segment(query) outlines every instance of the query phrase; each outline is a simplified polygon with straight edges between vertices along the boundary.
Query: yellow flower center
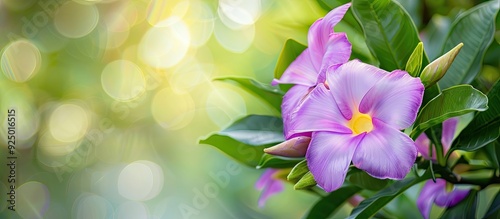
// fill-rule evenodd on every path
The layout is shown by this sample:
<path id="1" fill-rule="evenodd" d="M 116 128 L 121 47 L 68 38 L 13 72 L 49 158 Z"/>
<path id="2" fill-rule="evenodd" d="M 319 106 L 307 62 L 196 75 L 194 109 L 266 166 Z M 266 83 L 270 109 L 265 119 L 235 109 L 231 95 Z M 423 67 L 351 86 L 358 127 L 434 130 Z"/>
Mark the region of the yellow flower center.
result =
<path id="1" fill-rule="evenodd" d="M 363 133 L 367 133 L 373 130 L 373 125 L 371 116 L 367 114 L 360 113 L 356 113 L 349 122 L 348 124 L 349 128 L 353 131 L 353 133 L 357 135 Z"/>

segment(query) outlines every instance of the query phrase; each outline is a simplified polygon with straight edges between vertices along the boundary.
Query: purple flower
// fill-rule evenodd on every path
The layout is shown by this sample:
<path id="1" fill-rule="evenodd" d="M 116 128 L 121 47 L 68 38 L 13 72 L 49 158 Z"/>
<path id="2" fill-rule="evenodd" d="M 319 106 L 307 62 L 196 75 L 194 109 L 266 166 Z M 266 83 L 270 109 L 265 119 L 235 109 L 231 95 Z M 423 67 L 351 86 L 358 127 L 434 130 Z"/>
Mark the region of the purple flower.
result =
<path id="1" fill-rule="evenodd" d="M 276 175 L 279 173 L 279 169 L 267 169 L 262 175 L 256 183 L 255 186 L 256 189 L 262 192 L 259 198 L 258 203 L 259 207 L 263 208 L 266 202 L 271 196 L 276 194 L 282 191 L 284 188 L 283 182 L 282 182 L 278 179 Z"/>
<path id="2" fill-rule="evenodd" d="M 425 219 L 429 218 L 433 202 L 438 206 L 443 207 L 451 207 L 457 204 L 466 197 L 469 193 L 470 189 L 457 189 L 454 185 L 452 191 L 447 191 L 447 181 L 443 179 L 436 179 L 436 182 L 429 180 L 425 183 L 417 200 L 417 205 L 422 215 Z"/>
<path id="3" fill-rule="evenodd" d="M 455 117 L 448 119 L 443 122 L 442 130 L 441 143 L 443 147 L 443 153 L 446 154 L 450 147 L 453 139 L 458 121 L 458 118 Z M 432 156 L 429 155 L 431 145 L 430 140 L 423 132 L 416 140 L 415 142 L 418 150 L 422 155 L 425 159 L 430 160 L 436 161 L 436 151 L 435 147 L 432 147 Z"/>
<path id="4" fill-rule="evenodd" d="M 299 107 L 291 116 L 290 133 L 294 134 L 312 132 L 312 138 L 306 154 L 309 169 L 320 187 L 329 192 L 335 190 L 343 184 L 347 170 L 351 162 L 357 167 L 365 171 L 372 176 L 378 178 L 400 179 L 404 178 L 411 168 L 417 155 L 415 143 L 406 135 L 400 131 L 410 126 L 414 121 L 421 104 L 424 88 L 419 79 L 411 77 L 406 71 L 396 70 L 390 73 L 376 67 L 354 60 L 341 65 L 333 66 L 326 71 L 326 80 L 331 89 L 326 88 L 324 84 L 318 84 L 305 98 Z"/>
<path id="5" fill-rule="evenodd" d="M 334 33 L 333 28 L 343 17 L 351 4 L 349 3 L 338 7 L 329 12 L 325 17 L 319 19 L 313 23 L 308 32 L 308 48 L 303 51 L 290 65 L 285 71 L 279 80 L 274 79 L 273 86 L 279 83 L 286 84 L 296 84 L 283 96 L 282 108 L 282 112 L 284 123 L 284 135 L 288 139 L 292 136 L 288 134 L 290 115 L 310 90 L 313 87 L 318 83 L 323 83 L 325 79 L 318 78 L 321 72 L 325 72 L 328 67 L 332 65 L 344 63 L 348 61 L 351 54 L 351 45 L 345 33 Z"/>
<path id="6" fill-rule="evenodd" d="M 470 189 L 457 189 L 454 185 L 451 191 L 447 191 L 447 182 L 443 179 L 436 179 L 436 182 L 429 180 L 425 183 L 417 200 L 417 205 L 421 213 L 424 218 L 429 218 L 430 213 L 433 203 L 441 207 L 451 207 L 457 204 L 469 194 Z M 454 117 L 443 122 L 443 127 L 441 141 L 443 148 L 443 153 L 447 153 L 452 143 L 458 121 L 458 118 Z M 435 147 L 432 147 L 432 156 L 429 154 L 431 146 L 429 138 L 423 132 L 416 140 L 417 149 L 425 159 L 436 161 L 436 152 Z"/>

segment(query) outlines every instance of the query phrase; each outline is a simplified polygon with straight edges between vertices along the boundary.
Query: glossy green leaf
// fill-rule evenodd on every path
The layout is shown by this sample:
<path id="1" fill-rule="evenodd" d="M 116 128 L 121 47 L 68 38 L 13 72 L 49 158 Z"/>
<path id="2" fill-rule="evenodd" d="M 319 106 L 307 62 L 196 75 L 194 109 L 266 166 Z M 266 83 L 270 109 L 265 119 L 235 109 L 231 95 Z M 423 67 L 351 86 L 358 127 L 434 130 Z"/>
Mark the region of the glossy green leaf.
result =
<path id="1" fill-rule="evenodd" d="M 349 0 L 316 0 L 321 7 L 327 11 L 333 10 L 332 9 L 347 3 L 351 1 Z"/>
<path id="2" fill-rule="evenodd" d="M 258 98 L 269 105 L 271 107 L 275 109 L 279 112 L 281 111 L 281 107 L 282 97 L 284 93 L 276 87 L 274 87 L 269 84 L 262 83 L 250 78 L 238 77 L 226 77 L 222 78 L 217 78 L 213 80 L 216 80 L 231 83 L 236 86 L 244 90 Z"/>
<path id="3" fill-rule="evenodd" d="M 482 65 L 482 61 L 486 51 L 493 39 L 495 31 L 495 18 L 499 8 L 499 4 L 497 0 L 486 2 L 468 10 L 459 16 L 453 23 L 444 45 L 443 51 L 448 51 L 456 45 L 460 43 L 464 44 L 462 51 L 456 58 L 455 62 L 450 67 L 447 74 L 438 82 L 441 88 L 447 88 L 458 84 L 469 83 L 474 79 L 479 72 Z"/>
<path id="4" fill-rule="evenodd" d="M 488 210 L 484 216 L 484 218 L 498 218 L 499 215 L 500 217 L 500 192 L 498 192 L 492 202 L 489 209 Z"/>
<path id="5" fill-rule="evenodd" d="M 361 202 L 358 206 L 353 209 L 349 217 L 350 219 L 365 218 L 369 218 L 376 213 L 397 196 L 399 195 L 414 185 L 430 178 L 430 174 L 428 171 L 420 177 L 408 177 L 400 181 L 397 181 L 392 184 L 369 198 Z"/>
<path id="6" fill-rule="evenodd" d="M 445 16 L 438 14 L 434 14 L 429 22 L 425 28 L 420 34 L 422 41 L 424 44 L 424 48 L 430 60 L 434 60 L 441 55 L 442 49 L 448 33 L 451 27 L 451 19 Z"/>
<path id="7" fill-rule="evenodd" d="M 294 185 L 294 189 L 296 190 L 307 189 L 312 187 L 316 185 L 317 184 L 311 172 L 307 172 L 304 176 L 302 176 L 300 180 Z"/>
<path id="8" fill-rule="evenodd" d="M 348 181 L 357 186 L 364 189 L 371 190 L 378 190 L 382 189 L 389 184 L 389 180 L 385 179 L 377 179 L 369 175 L 365 172 L 360 170 L 354 170 L 354 172 L 350 171 L 351 172 L 348 177 Z"/>
<path id="9" fill-rule="evenodd" d="M 492 142 L 499 137 L 500 133 L 500 83 L 497 81 L 493 87 L 488 93 L 488 103 L 489 107 L 486 111 L 478 113 L 465 129 L 459 135 L 452 146 L 452 149 L 457 149 L 469 151 L 475 150 L 484 146 Z"/>
<path id="10" fill-rule="evenodd" d="M 422 21 L 423 13 L 421 13 L 423 6 L 423 5 L 420 1 L 410 0 L 396 0 L 397 2 L 401 4 L 406 11 L 407 11 L 411 18 L 417 28 L 421 25 Z"/>
<path id="11" fill-rule="evenodd" d="M 343 203 L 354 195 L 362 189 L 354 185 L 346 185 L 332 192 L 317 202 L 313 206 L 305 218 L 309 219 L 328 218 L 336 213 L 337 210 L 341 207 Z"/>
<path id="12" fill-rule="evenodd" d="M 307 165 L 307 161 L 308 160 L 304 159 L 293 167 L 293 168 L 290 172 L 287 177 L 287 180 L 292 181 L 297 181 L 305 175 L 309 170 Z"/>
<path id="13" fill-rule="evenodd" d="M 433 99 L 441 93 L 441 91 L 438 84 L 434 84 L 434 85 L 427 88 L 425 88 L 424 94 L 421 106 L 424 106 Z"/>
<path id="14" fill-rule="evenodd" d="M 444 121 L 449 118 L 462 115 L 470 112 L 479 111 L 485 111 L 488 107 L 488 98 L 478 90 L 469 85 L 459 85 L 444 90 L 437 96 L 425 105 L 420 112 L 415 122 L 416 125 L 410 135 L 414 139 L 419 136 L 422 132 L 431 127 Z"/>
<path id="15" fill-rule="evenodd" d="M 428 65 L 424 68 L 420 76 L 421 80 L 425 87 L 429 87 L 432 86 L 440 80 L 444 76 L 463 46 L 464 44 L 460 43 L 452 49 L 445 54 L 433 61 Z"/>
<path id="16" fill-rule="evenodd" d="M 282 119 L 277 117 L 264 115 L 249 115 L 245 117 L 236 121 L 231 125 L 227 128 L 219 132 L 218 134 L 230 137 L 236 140 L 244 143 L 250 145 L 257 146 L 266 144 L 277 143 L 284 141 L 283 130 L 283 124 Z"/>
<path id="17" fill-rule="evenodd" d="M 447 219 L 459 219 L 464 218 L 462 219 L 476 218 L 477 196 L 477 190 L 471 190 L 467 198 L 463 200 L 459 203 L 453 207 L 449 208 L 444 212 L 440 218 Z"/>
<path id="18" fill-rule="evenodd" d="M 274 78 L 279 79 L 287 68 L 307 47 L 304 45 L 292 39 L 287 39 L 283 47 L 276 65 L 274 73 Z"/>
<path id="19" fill-rule="evenodd" d="M 469 130 L 473 129 L 477 129 L 486 124 L 494 122 L 497 120 L 500 120 L 500 80 L 498 80 L 487 94 L 489 107 L 486 111 L 478 113 L 474 118 L 469 124 L 468 126 Z"/>
<path id="20" fill-rule="evenodd" d="M 350 59 L 358 59 L 363 62 L 374 65 L 378 65 L 378 61 L 371 53 L 366 44 L 366 40 L 364 36 L 363 32 L 357 21 L 352 13 L 352 10 L 348 10 L 345 15 L 343 19 L 335 26 L 334 30 L 337 32 L 345 32 L 348 38 L 352 45 L 352 51 Z M 348 18 L 352 18 L 352 22 L 347 21 Z M 351 24 L 354 23 L 355 25 Z"/>
<path id="21" fill-rule="evenodd" d="M 420 73 L 422 67 L 423 51 L 424 53 L 423 47 L 423 43 L 421 42 L 419 42 L 413 52 L 410 56 L 407 63 L 406 64 L 405 70 L 412 76 L 414 77 L 418 77 Z"/>
<path id="22" fill-rule="evenodd" d="M 404 10 L 400 4 L 392 0 L 352 0 L 352 8 L 353 12 L 363 29 L 367 44 L 370 50 L 380 62 L 380 68 L 390 71 L 397 69 L 404 69 L 409 58 L 412 52 L 419 42 L 418 32 L 408 13 Z M 424 53 L 423 64 L 424 66 L 428 64 L 428 59 Z"/>
<path id="23" fill-rule="evenodd" d="M 238 161 L 251 167 L 256 167 L 261 159 L 263 153 L 263 149 L 271 145 L 258 146 L 254 146 L 243 143 L 236 140 L 230 137 L 215 134 L 205 139 L 200 141 L 200 144 L 206 144 L 211 145 L 218 149 L 227 155 Z"/>
<path id="24" fill-rule="evenodd" d="M 291 158 L 279 156 L 275 156 L 268 154 L 264 153 L 257 167 L 257 169 L 264 168 L 289 168 L 293 167 L 301 161 L 305 159 L 301 158 Z"/>
<path id="25" fill-rule="evenodd" d="M 484 147 L 486 151 L 486 156 L 487 156 L 489 161 L 493 167 L 498 168 L 500 167 L 500 159 L 499 161 L 500 155 L 500 143 L 497 141 L 490 143 Z"/>
<path id="26" fill-rule="evenodd" d="M 470 130 L 464 129 L 454 142 L 450 150 L 456 150 L 473 151 L 483 147 L 493 142 L 499 137 L 500 133 L 500 119 L 492 123 L 485 124 L 480 127 L 476 129 Z"/>

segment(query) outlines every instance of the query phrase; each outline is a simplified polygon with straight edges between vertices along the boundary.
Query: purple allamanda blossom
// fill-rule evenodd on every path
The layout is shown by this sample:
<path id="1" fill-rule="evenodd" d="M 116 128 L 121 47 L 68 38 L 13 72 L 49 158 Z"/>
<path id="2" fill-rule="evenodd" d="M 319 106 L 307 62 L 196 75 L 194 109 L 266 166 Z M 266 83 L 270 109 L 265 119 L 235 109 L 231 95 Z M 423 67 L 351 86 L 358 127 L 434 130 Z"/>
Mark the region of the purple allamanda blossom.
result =
<path id="1" fill-rule="evenodd" d="M 449 192 L 447 189 L 447 180 L 437 178 L 436 182 L 429 180 L 425 183 L 417 200 L 417 205 L 422 215 L 425 219 L 429 218 L 433 203 L 441 207 L 450 207 L 454 206 L 467 197 L 470 191 L 468 188 L 464 189 L 453 186 Z"/>
<path id="2" fill-rule="evenodd" d="M 325 191 L 330 192 L 337 189 L 343 184 L 348 168 L 352 162 L 356 167 L 365 171 L 372 176 L 378 178 L 400 179 L 404 178 L 411 168 L 417 155 L 417 150 L 414 142 L 405 134 L 400 131 L 410 126 L 414 121 L 421 103 L 424 89 L 420 79 L 411 77 L 407 72 L 399 70 L 388 72 L 373 66 L 354 60 L 344 64 L 331 66 L 326 72 L 326 84 L 318 84 L 304 99 L 298 108 L 291 115 L 291 122 L 289 130 L 291 134 L 312 133 L 310 143 L 306 153 L 309 169 L 317 182 Z"/>
<path id="3" fill-rule="evenodd" d="M 333 30 L 334 26 L 342 19 L 351 4 L 349 3 L 338 7 L 329 12 L 326 16 L 315 21 L 310 28 L 308 34 L 308 47 L 293 61 L 280 78 L 273 81 L 273 86 L 279 83 L 284 84 L 296 84 L 283 96 L 282 108 L 282 112 L 284 123 L 284 135 L 289 140 L 292 136 L 288 133 L 290 121 L 290 116 L 292 112 L 299 104 L 311 89 L 319 83 L 324 83 L 324 77 L 317 77 L 325 72 L 328 67 L 332 65 L 344 63 L 348 61 L 351 54 L 352 45 L 348 40 L 345 33 L 335 33 Z"/>
<path id="4" fill-rule="evenodd" d="M 466 198 L 470 191 L 468 188 L 457 188 L 456 186 L 448 185 L 447 181 L 443 179 L 436 179 L 436 182 L 429 180 L 425 183 L 417 200 L 417 205 L 422 215 L 425 219 L 429 218 L 433 203 L 441 207 L 451 207 L 457 204 L 465 198 Z M 456 129 L 458 118 L 450 118 L 443 122 L 442 130 L 441 143 L 443 148 L 443 152 L 445 155 L 450 148 Z M 429 154 L 431 147 L 430 139 L 423 132 L 416 140 L 417 149 L 425 159 L 436 161 L 436 152 L 435 147 L 432 147 L 432 154 Z M 450 187 L 450 190 L 446 189 Z"/>
<path id="5" fill-rule="evenodd" d="M 442 129 L 441 144 L 443 148 L 443 153 L 446 154 L 450 147 L 455 133 L 457 124 L 459 119 L 455 117 L 445 120 L 443 123 Z M 436 151 L 435 147 L 432 147 L 432 154 L 430 154 L 431 145 L 430 140 L 424 132 L 415 141 L 418 151 L 425 159 L 430 160 L 436 161 Z"/>
<path id="6" fill-rule="evenodd" d="M 278 179 L 276 175 L 279 173 L 279 169 L 267 169 L 261 176 L 255 185 L 255 188 L 261 191 L 263 191 L 262 192 L 259 198 L 258 203 L 259 207 L 264 207 L 266 202 L 271 196 L 281 192 L 284 188 L 283 182 L 282 181 Z"/>

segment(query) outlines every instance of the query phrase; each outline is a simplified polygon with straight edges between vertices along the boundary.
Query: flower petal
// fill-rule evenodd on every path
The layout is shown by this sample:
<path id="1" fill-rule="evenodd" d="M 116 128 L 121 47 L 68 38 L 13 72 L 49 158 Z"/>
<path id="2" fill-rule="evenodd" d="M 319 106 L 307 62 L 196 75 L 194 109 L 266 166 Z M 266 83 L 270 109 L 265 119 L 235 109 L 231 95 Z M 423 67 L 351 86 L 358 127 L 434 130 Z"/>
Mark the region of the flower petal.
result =
<path id="1" fill-rule="evenodd" d="M 420 80 L 421 79 L 411 77 L 408 73 L 404 71 L 396 70 L 389 74 L 377 82 L 377 84 L 370 89 L 362 100 L 359 106 L 359 112 L 372 114 L 370 115 L 381 120 L 385 123 L 394 127 L 400 130 L 409 127 L 415 120 L 423 97 L 424 87 Z"/>
<path id="2" fill-rule="evenodd" d="M 314 86 L 316 83 L 319 70 L 319 66 L 317 70 L 313 64 L 310 55 L 310 50 L 311 49 L 307 48 L 293 61 L 285 71 L 279 80 L 273 80 L 272 85 L 281 84 L 294 84 L 303 85 L 309 87 Z"/>
<path id="3" fill-rule="evenodd" d="M 334 65 L 327 70 L 327 81 L 331 91 L 341 112 L 347 120 L 351 119 L 353 114 L 358 110 L 359 103 L 368 91 L 371 88 L 389 72 L 387 72 L 374 66 L 363 63 L 357 60 L 353 60 L 341 65 Z"/>
<path id="4" fill-rule="evenodd" d="M 433 182 L 435 181 L 429 180 L 427 181 L 422 188 L 421 192 L 418 198 L 417 199 L 417 206 L 421 213 L 424 218 L 427 219 L 430 217 L 430 213 L 432 208 L 432 206 L 436 197 L 437 192 L 445 188 L 441 184 L 440 179 L 436 179 L 436 183 Z"/>
<path id="5" fill-rule="evenodd" d="M 415 143 L 405 134 L 395 129 L 379 120 L 375 118 L 372 120 L 374 127 L 374 129 L 366 135 L 357 148 L 353 160 L 353 164 L 360 169 L 364 170 L 370 175 L 374 177 L 383 179 L 387 178 L 392 179 L 403 179 L 410 170 L 414 163 L 417 153 Z"/>
<path id="6" fill-rule="evenodd" d="M 348 61 L 351 55 L 352 47 L 351 43 L 349 42 L 345 33 L 335 33 L 331 34 L 326 46 L 325 52 L 323 56 L 320 71 L 325 70 L 330 66 L 344 63 Z"/>
<path id="7" fill-rule="evenodd" d="M 351 4 L 349 3 L 338 7 L 329 12 L 324 18 L 321 18 L 314 22 L 311 26 L 308 33 L 308 48 L 303 51 L 290 65 L 285 71 L 279 80 L 275 79 L 271 84 L 275 85 L 279 83 L 286 84 L 299 84 L 307 86 L 314 86 L 316 83 L 318 75 L 322 67 L 326 68 L 332 64 L 344 63 L 349 59 L 351 51 L 351 45 L 344 34 L 333 34 L 333 28 L 343 17 Z"/>
<path id="8" fill-rule="evenodd" d="M 460 202 L 467 197 L 470 191 L 470 189 L 458 189 L 455 187 L 452 191 L 448 193 L 446 192 L 445 188 L 436 194 L 436 198 L 435 201 L 436 205 L 440 206 L 441 207 L 450 207 L 454 206 Z"/>
<path id="9" fill-rule="evenodd" d="M 310 54 L 314 66 L 318 71 L 322 65 L 321 61 L 324 60 L 323 57 L 326 51 L 327 44 L 329 44 L 330 37 L 334 30 L 333 29 L 336 24 L 342 19 L 347 11 L 352 4 L 348 3 L 341 6 L 337 7 L 332 10 L 323 18 L 318 20 L 314 23 L 311 26 L 308 33 L 308 46 L 311 50 Z"/>
<path id="10" fill-rule="evenodd" d="M 283 191 L 284 187 L 283 182 L 279 181 L 280 180 L 273 179 L 272 181 L 268 182 L 268 183 L 261 194 L 258 201 L 258 204 L 260 208 L 264 207 L 268 199 L 272 196 Z"/>
<path id="11" fill-rule="evenodd" d="M 261 190 L 264 189 L 264 188 L 269 181 L 273 180 L 272 176 L 279 170 L 275 169 L 266 169 L 259 179 L 258 180 L 255 185 L 255 187 L 257 190 Z"/>
<path id="12" fill-rule="evenodd" d="M 433 147 L 432 156 L 433 157 L 429 156 L 429 149 L 431 144 L 430 140 L 425 133 L 423 133 L 415 140 L 415 144 L 417 148 L 418 152 L 420 152 L 423 157 L 428 160 L 436 160 L 436 151 L 435 147 Z"/>
<path id="13" fill-rule="evenodd" d="M 452 117 L 454 118 L 450 118 L 444 121 L 442 125 L 442 134 L 441 141 L 443 148 L 443 153 L 447 153 L 451 145 L 456 129 L 458 122 L 458 118 L 456 117 Z"/>
<path id="14" fill-rule="evenodd" d="M 351 133 L 351 130 L 342 124 L 346 122 L 342 116 L 336 104 L 330 91 L 325 88 L 324 84 L 318 84 L 306 97 L 299 106 L 296 111 L 292 113 L 288 135 L 291 137 L 297 136 L 294 134 L 302 133 L 306 133 L 314 131 L 327 131 L 343 133 Z"/>
<path id="15" fill-rule="evenodd" d="M 361 139 L 363 139 L 364 134 L 356 136 L 349 134 L 343 134 L 328 132 L 313 132 L 312 139 L 307 151 L 306 156 L 309 169 L 314 177 L 319 186 L 321 186 L 325 191 L 330 192 L 339 188 L 343 183 L 349 166 L 354 153 Z"/>
<path id="16" fill-rule="evenodd" d="M 282 109 L 282 114 L 284 125 L 284 129 L 285 138 L 289 140 L 289 130 L 291 126 L 290 124 L 291 122 L 291 116 L 292 114 L 303 100 L 309 92 L 310 87 L 301 85 L 295 85 L 287 91 L 283 98 L 281 107 Z"/>

